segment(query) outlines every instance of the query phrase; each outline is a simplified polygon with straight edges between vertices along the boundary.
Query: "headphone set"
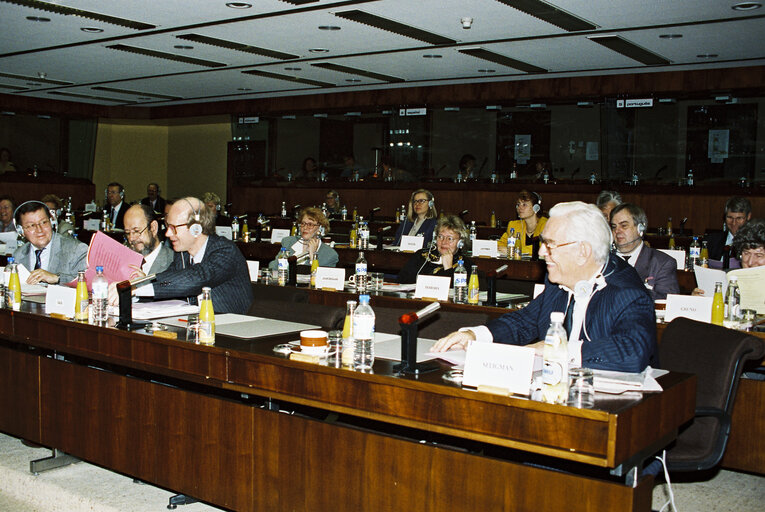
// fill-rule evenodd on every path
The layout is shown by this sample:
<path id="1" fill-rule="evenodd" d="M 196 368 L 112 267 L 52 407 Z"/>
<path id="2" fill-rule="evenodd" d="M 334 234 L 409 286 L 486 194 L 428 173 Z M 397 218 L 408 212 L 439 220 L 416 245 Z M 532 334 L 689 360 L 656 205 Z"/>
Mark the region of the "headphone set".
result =
<path id="1" fill-rule="evenodd" d="M 644 235 L 646 231 L 646 225 L 641 222 L 642 223 L 638 223 L 636 227 L 637 227 L 638 235 L 642 238 Z"/>
<path id="2" fill-rule="evenodd" d="M 187 202 L 194 212 L 193 218 L 193 222 L 190 224 L 188 226 L 189 231 L 195 238 L 200 236 L 203 232 L 203 228 L 200 221 L 200 209 L 195 209 L 191 202 L 184 198 L 185 201 Z"/>
<path id="3" fill-rule="evenodd" d="M 413 192 L 410 198 L 410 204 L 413 209 L 414 203 L 414 198 L 417 193 L 425 193 L 428 197 L 428 202 L 427 204 L 429 209 L 434 207 L 435 205 L 434 196 L 429 192 L 418 191 L 414 193 Z"/>
<path id="4" fill-rule="evenodd" d="M 124 187 L 121 185 L 116 185 L 117 186 L 119 187 L 119 191 L 120 199 L 123 200 L 125 195 L 124 191 Z M 104 191 L 105 199 L 107 200 L 104 202 L 108 203 L 108 192 L 109 186 L 108 184 Z M 159 194 L 159 189 L 158 191 L 158 196 Z M 115 186 L 115 185 L 111 185 L 111 186 Z"/>
<path id="5" fill-rule="evenodd" d="M 532 209 L 536 215 L 538 213 L 541 211 L 542 199 L 540 194 L 536 192 L 532 191 L 529 193 L 536 198 L 536 202 L 533 204 Z"/>
<path id="6" fill-rule="evenodd" d="M 42 206 L 48 217 L 50 221 L 53 232 L 57 232 L 57 221 L 55 217 L 51 213 L 47 205 L 40 201 L 35 200 L 31 200 L 23 203 L 17 207 L 14 211 L 13 218 L 14 218 L 16 230 L 19 236 L 26 238 L 24 234 L 24 231 L 21 225 L 19 210 L 24 206 L 28 204 L 38 204 Z"/>

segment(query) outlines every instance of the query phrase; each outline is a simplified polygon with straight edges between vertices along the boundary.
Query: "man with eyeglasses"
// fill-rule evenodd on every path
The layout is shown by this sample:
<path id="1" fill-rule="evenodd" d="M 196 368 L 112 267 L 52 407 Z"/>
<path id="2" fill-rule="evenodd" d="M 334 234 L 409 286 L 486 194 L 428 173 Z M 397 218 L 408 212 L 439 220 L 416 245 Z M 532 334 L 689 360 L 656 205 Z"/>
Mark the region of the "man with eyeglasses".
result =
<path id="1" fill-rule="evenodd" d="M 130 207 L 126 212 L 124 217 L 125 235 L 128 244 L 131 249 L 143 255 L 144 261 L 140 270 L 145 274 L 157 274 L 167 269 L 173 261 L 174 253 L 170 247 L 161 243 L 158 237 L 159 225 L 151 205 L 139 204 Z"/>
<path id="2" fill-rule="evenodd" d="M 183 298 L 196 306 L 203 287 L 211 287 L 213 305 L 215 313 L 246 313 L 253 299 L 251 284 L 246 262 L 242 254 L 232 242 L 215 234 L 215 213 L 196 197 L 185 197 L 174 202 L 166 217 L 166 235 L 175 253 L 172 263 L 166 270 L 158 274 L 153 282 L 139 287 L 134 294 L 140 297 L 152 297 L 158 300 Z M 111 283 L 109 293 L 110 304 L 117 305 L 116 283 Z M 140 277 L 144 272 L 136 272 Z"/>
<path id="3" fill-rule="evenodd" d="M 602 214 L 595 205 L 577 202 L 554 205 L 542 234 L 539 255 L 545 258 L 547 272 L 544 291 L 525 308 L 506 314 L 484 326 L 472 327 L 453 333 L 438 341 L 431 350 L 443 351 L 455 348 L 465 348 L 472 342 L 493 342 L 524 345 L 543 340 L 550 323 L 550 312 L 565 312 L 565 327 L 569 336 L 569 352 L 570 364 L 587 368 L 639 372 L 649 365 L 658 365 L 654 305 L 636 271 L 621 258 L 611 253 L 611 231 Z"/>
<path id="4" fill-rule="evenodd" d="M 52 284 L 63 284 L 76 280 L 78 271 L 87 269 L 87 245 L 71 237 L 59 235 L 53 231 L 48 207 L 44 203 L 37 201 L 28 201 L 18 208 L 15 215 L 16 224 L 20 227 L 27 242 L 13 253 L 16 262 L 22 264 L 31 271 L 27 280 L 27 284 L 37 284 L 41 282 Z"/>

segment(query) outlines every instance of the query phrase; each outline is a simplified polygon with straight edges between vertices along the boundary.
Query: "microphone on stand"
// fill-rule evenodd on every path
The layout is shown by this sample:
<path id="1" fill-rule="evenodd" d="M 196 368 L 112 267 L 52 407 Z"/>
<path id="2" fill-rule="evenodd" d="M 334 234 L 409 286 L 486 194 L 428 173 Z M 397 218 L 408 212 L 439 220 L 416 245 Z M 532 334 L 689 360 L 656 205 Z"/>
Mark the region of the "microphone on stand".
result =
<path id="1" fill-rule="evenodd" d="M 580 167 L 578 167 L 572 172 L 570 180 L 571 179 L 573 181 L 575 175 L 580 172 Z"/>
<path id="2" fill-rule="evenodd" d="M 378 206 L 373 208 L 369 211 L 369 222 L 374 222 L 374 217 L 375 213 L 380 211 L 381 209 L 382 208 Z"/>
<path id="3" fill-rule="evenodd" d="M 383 251 L 383 233 L 390 230 L 393 226 L 387 225 L 377 230 L 377 250 L 379 251 Z"/>
<path id="4" fill-rule="evenodd" d="M 457 215 L 464 221 L 465 215 L 466 217 L 469 213 L 469 211 L 470 210 L 466 209 L 462 211 Z"/>
<path id="5" fill-rule="evenodd" d="M 486 273 L 487 279 L 487 300 L 486 305 L 491 306 L 497 306 L 496 293 L 496 278 L 506 271 L 508 267 L 508 264 L 505 264 L 497 268 L 489 271 Z"/>
<path id="6" fill-rule="evenodd" d="M 688 220 L 688 218 L 686 217 L 682 219 L 680 223 L 680 235 L 683 235 L 684 233 L 684 227 Z"/>
<path id="7" fill-rule="evenodd" d="M 394 366 L 394 370 L 400 373 L 413 374 L 418 375 L 429 371 L 433 371 L 439 368 L 438 364 L 435 360 L 427 363 L 417 364 L 417 354 L 418 322 L 437 311 L 441 306 L 439 302 L 434 302 L 418 311 L 404 314 L 399 318 L 399 323 L 401 330 L 401 364 Z"/>

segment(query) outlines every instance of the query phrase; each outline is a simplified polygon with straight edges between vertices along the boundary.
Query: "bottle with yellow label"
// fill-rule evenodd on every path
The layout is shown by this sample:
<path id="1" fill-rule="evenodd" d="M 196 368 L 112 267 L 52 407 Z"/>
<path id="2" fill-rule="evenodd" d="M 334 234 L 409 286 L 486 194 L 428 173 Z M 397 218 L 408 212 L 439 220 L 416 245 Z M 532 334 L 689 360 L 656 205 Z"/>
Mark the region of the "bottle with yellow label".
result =
<path id="1" fill-rule="evenodd" d="M 249 228 L 248 224 L 247 217 L 245 216 L 242 221 L 241 232 L 242 237 L 245 238 L 245 234 L 249 234 Z"/>
<path id="2" fill-rule="evenodd" d="M 343 342 L 341 362 L 343 366 L 348 367 L 353 366 L 354 342 L 352 328 L 352 319 L 357 303 L 355 300 L 348 300 L 346 308 L 346 315 L 344 321 L 342 334 Z"/>
<path id="3" fill-rule="evenodd" d="M 357 220 L 358 211 L 358 207 L 356 206 L 354 206 L 352 214 L 352 220 L 355 221 Z"/>
<path id="4" fill-rule="evenodd" d="M 672 236 L 673 232 L 672 223 L 672 217 L 668 217 L 667 226 L 667 235 Z"/>
<path id="5" fill-rule="evenodd" d="M 310 286 L 314 289 L 316 286 L 316 277 L 317 271 L 319 267 L 318 255 L 314 254 L 311 261 L 311 269 Z"/>
<path id="6" fill-rule="evenodd" d="M 9 280 L 7 293 L 9 298 L 8 303 L 14 311 L 19 311 L 21 306 L 21 288 L 17 265 L 18 264 L 12 263 L 12 268 Z"/>
<path id="7" fill-rule="evenodd" d="M 724 301 L 722 291 L 722 282 L 716 282 L 715 287 L 712 304 L 712 310 L 711 323 L 715 325 L 723 325 L 724 315 Z"/>
<path id="8" fill-rule="evenodd" d="M 674 250 L 676 246 L 675 241 L 674 235 L 672 234 L 670 234 L 668 244 L 668 248 L 672 250 Z"/>
<path id="9" fill-rule="evenodd" d="M 471 272 L 468 283 L 468 303 L 475 305 L 479 303 L 479 283 L 477 265 L 472 265 Z"/>
<path id="10" fill-rule="evenodd" d="M 496 228 L 496 215 L 494 210 L 492 210 L 490 220 L 490 225 L 492 228 Z"/>
<path id="11" fill-rule="evenodd" d="M 88 321 L 88 314 L 89 300 L 87 284 L 85 277 L 85 271 L 78 271 L 78 275 L 76 288 L 75 307 L 75 320 L 84 322 Z"/>
<path id="12" fill-rule="evenodd" d="M 202 287 L 202 299 L 200 304 L 199 321 L 199 343 L 205 345 L 213 345 L 215 341 L 215 319 L 210 287 Z"/>
<path id="13" fill-rule="evenodd" d="M 357 225 L 358 224 L 354 223 L 351 228 L 349 236 L 349 245 L 351 249 L 353 249 L 357 248 L 357 244 L 358 234 Z M 354 213 L 354 218 L 355 216 L 355 211 Z"/>

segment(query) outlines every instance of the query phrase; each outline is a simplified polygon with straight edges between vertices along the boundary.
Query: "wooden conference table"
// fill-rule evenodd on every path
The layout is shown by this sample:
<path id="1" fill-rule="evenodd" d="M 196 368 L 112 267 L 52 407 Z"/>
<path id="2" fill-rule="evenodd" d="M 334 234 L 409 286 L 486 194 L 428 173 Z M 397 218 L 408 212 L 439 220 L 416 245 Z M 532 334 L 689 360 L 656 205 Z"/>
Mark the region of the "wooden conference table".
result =
<path id="1" fill-rule="evenodd" d="M 695 376 L 673 373 L 659 379 L 665 391 L 639 399 L 599 400 L 595 409 L 585 410 L 487 394 L 446 385 L 438 371 L 417 377 L 395 377 L 390 361 L 377 360 L 372 374 L 292 361 L 274 355 L 272 347 L 295 335 L 247 341 L 220 336 L 212 347 L 48 317 L 24 302 L 25 312 L 0 311 L 0 430 L 51 447 L 145 481 L 234 510 L 444 510 L 650 510 L 653 478 L 638 478 L 631 468 L 673 440 L 678 427 L 694 415 Z"/>

